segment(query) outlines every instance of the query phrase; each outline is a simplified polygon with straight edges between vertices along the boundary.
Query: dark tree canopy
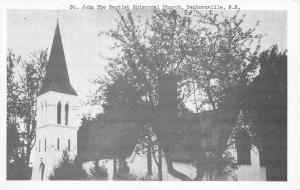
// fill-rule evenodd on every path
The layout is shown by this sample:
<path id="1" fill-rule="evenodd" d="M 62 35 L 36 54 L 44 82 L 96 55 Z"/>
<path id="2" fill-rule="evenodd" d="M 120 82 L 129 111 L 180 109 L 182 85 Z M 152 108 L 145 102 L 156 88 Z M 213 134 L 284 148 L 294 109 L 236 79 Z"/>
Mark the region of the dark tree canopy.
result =
<path id="1" fill-rule="evenodd" d="M 267 180 L 287 180 L 287 56 L 286 52 L 278 52 L 277 46 L 273 46 L 272 48 L 261 53 L 259 59 L 260 69 L 259 74 L 253 81 L 246 90 L 244 94 L 244 98 L 243 102 L 245 109 L 252 124 L 252 128 L 257 134 L 263 147 L 262 156 L 262 162 L 267 168 Z"/>

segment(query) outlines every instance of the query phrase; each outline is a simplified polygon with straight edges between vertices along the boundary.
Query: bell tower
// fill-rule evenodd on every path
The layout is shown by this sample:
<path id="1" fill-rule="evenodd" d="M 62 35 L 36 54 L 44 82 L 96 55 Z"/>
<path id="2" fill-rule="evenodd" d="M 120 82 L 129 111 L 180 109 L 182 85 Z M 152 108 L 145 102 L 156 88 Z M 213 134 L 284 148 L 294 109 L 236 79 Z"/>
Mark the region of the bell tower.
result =
<path id="1" fill-rule="evenodd" d="M 62 151 L 67 151 L 71 157 L 75 156 L 77 153 L 77 131 L 78 127 L 74 121 L 76 121 L 73 106 L 78 95 L 70 83 L 68 73 L 63 47 L 58 20 L 57 22 L 54 37 L 47 67 L 45 79 L 43 82 L 41 90 L 37 98 L 37 117 L 36 140 L 34 150 L 34 160 L 32 174 L 32 179 L 37 180 L 47 180 L 51 174 L 54 168 L 58 163 L 62 155 Z"/>

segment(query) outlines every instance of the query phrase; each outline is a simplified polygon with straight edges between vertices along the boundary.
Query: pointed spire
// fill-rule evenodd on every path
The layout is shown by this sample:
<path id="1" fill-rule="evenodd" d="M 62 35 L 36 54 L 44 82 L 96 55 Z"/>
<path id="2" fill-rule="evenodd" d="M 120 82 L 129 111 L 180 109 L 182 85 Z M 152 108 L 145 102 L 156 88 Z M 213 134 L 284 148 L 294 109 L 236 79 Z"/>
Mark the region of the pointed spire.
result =
<path id="1" fill-rule="evenodd" d="M 59 24 L 57 18 L 57 23 L 56 27 L 53 41 L 48 64 L 46 70 L 46 74 L 45 79 L 43 82 L 41 90 L 39 94 L 41 94 L 45 93 L 49 91 L 54 91 L 73 95 L 77 95 L 76 91 L 74 89 L 70 83 L 67 69 L 65 57 L 63 47 L 60 31 Z"/>

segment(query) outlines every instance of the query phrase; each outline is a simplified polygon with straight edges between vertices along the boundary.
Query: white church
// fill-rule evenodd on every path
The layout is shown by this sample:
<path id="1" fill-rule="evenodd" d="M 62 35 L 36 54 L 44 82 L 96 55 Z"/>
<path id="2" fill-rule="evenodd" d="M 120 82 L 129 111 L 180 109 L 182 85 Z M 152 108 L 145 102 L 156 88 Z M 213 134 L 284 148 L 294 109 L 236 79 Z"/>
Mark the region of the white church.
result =
<path id="1" fill-rule="evenodd" d="M 62 156 L 63 151 L 67 151 L 72 159 L 78 154 L 77 149 L 77 134 L 80 124 L 74 110 L 74 104 L 78 95 L 70 82 L 60 32 L 59 24 L 57 23 L 49 59 L 49 63 L 46 69 L 46 76 L 39 95 L 37 98 L 37 105 L 38 107 L 37 116 L 36 141 L 34 149 L 34 158 L 32 174 L 32 180 L 48 180 L 53 171 L 54 167 L 58 164 Z M 240 165 L 233 175 L 227 177 L 222 180 L 253 180 L 257 181 L 266 180 L 266 168 L 261 166 L 259 154 L 260 152 L 258 146 L 252 145 L 249 151 L 249 163 Z M 126 159 L 131 173 L 137 176 L 145 176 L 147 173 L 147 158 L 137 155 L 133 149 L 131 154 Z M 191 178 L 196 177 L 196 168 L 190 163 L 179 159 L 173 163 L 175 169 L 184 173 Z M 112 180 L 113 176 L 113 164 L 112 159 L 105 159 L 101 160 L 105 165 L 108 171 L 108 180 Z M 168 174 L 164 158 L 163 159 L 163 180 L 180 180 Z M 233 145 L 228 149 L 236 159 L 237 153 L 236 149 Z M 83 167 L 88 171 L 93 160 L 84 162 Z M 157 175 L 157 167 L 153 167 L 153 176 Z M 152 165 L 155 165 L 154 160 Z"/>
<path id="2" fill-rule="evenodd" d="M 78 95 L 70 83 L 66 63 L 58 22 L 57 24 L 49 59 L 49 63 L 46 69 L 46 76 L 39 95 L 37 98 L 37 105 L 38 107 L 37 116 L 36 141 L 34 149 L 34 159 L 32 175 L 32 179 L 47 179 L 54 167 L 58 162 L 61 157 L 63 150 L 66 150 L 73 156 L 77 154 L 77 132 L 79 125 L 76 121 L 76 116 L 73 109 L 74 102 Z"/>

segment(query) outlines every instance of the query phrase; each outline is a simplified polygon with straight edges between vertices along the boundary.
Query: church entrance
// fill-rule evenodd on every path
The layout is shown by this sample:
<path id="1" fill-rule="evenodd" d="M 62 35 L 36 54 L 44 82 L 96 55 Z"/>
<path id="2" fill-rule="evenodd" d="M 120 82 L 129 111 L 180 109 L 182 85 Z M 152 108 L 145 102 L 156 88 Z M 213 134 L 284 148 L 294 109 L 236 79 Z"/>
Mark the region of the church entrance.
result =
<path id="1" fill-rule="evenodd" d="M 39 179 L 43 180 L 44 179 L 44 175 L 45 165 L 43 162 L 42 158 L 41 157 L 41 162 L 39 167 L 40 173 L 41 178 Z"/>

